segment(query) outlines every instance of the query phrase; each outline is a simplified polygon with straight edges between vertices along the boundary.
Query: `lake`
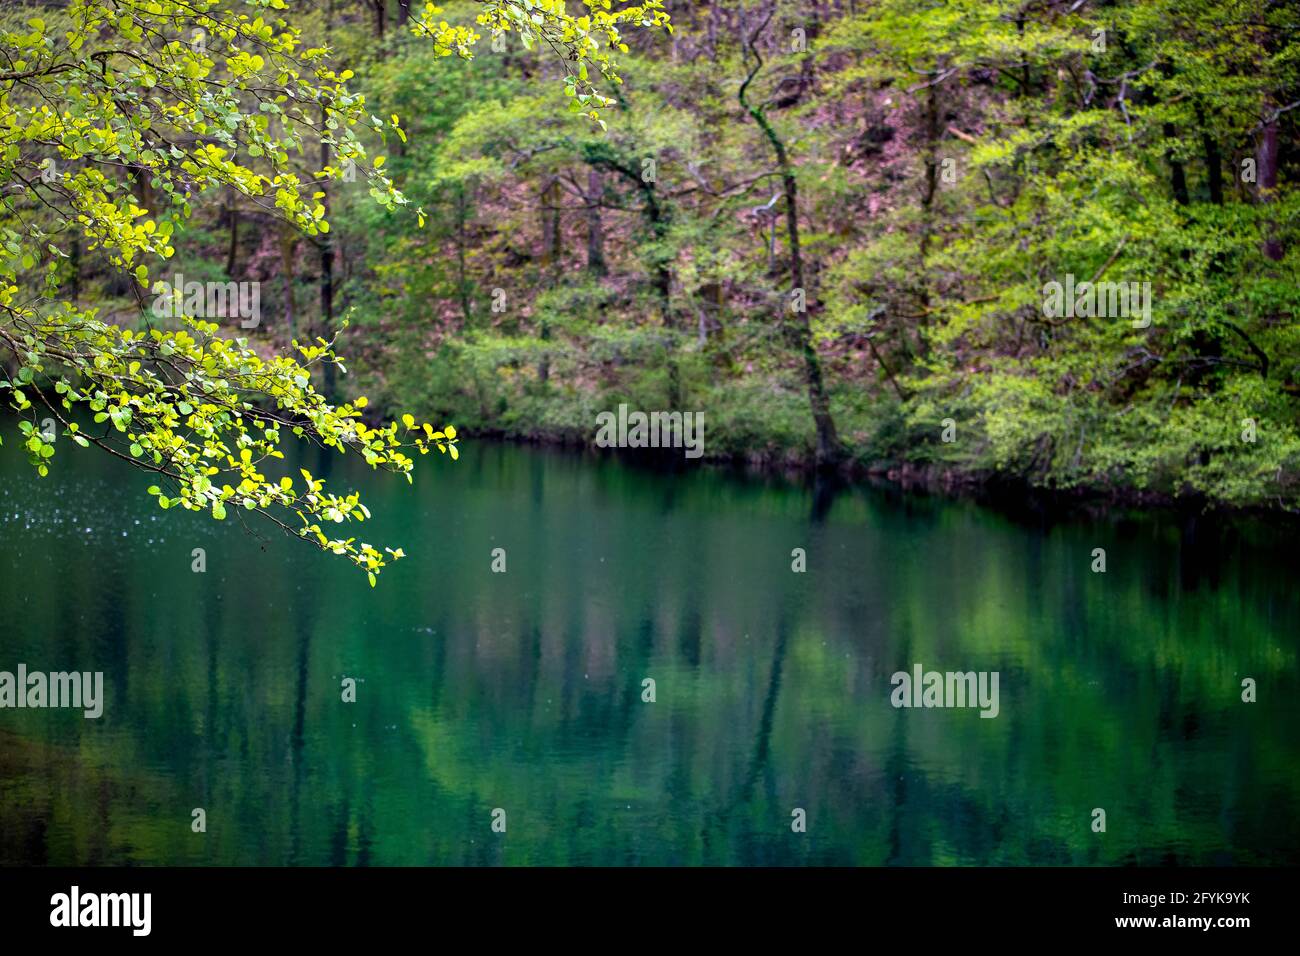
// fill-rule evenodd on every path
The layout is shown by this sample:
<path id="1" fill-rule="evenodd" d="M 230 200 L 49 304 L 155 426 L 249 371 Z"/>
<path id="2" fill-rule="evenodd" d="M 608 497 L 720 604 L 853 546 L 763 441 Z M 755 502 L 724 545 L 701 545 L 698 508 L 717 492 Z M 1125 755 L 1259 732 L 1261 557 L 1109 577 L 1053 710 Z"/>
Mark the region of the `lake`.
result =
<path id="1" fill-rule="evenodd" d="M 359 489 L 376 517 L 351 534 L 408 552 L 371 590 L 360 571 L 270 527 L 158 509 L 146 474 L 60 439 L 50 479 L 36 479 L 7 420 L 0 450 L 0 670 L 103 672 L 103 716 L 91 720 L 72 710 L 0 709 L 0 864 L 601 865 L 737 865 L 1293 864 L 1300 861 L 1300 609 L 1293 531 L 1277 522 L 1121 511 L 1067 518 L 867 487 L 811 488 L 794 481 L 749 478 L 693 464 L 668 472 L 592 455 L 467 441 L 458 464 L 438 455 L 420 458 L 414 484 L 309 450 L 303 463 L 338 486 Z M 895 708 L 890 675 L 925 670 L 998 674 L 997 717 L 969 708 Z M 1256 702 L 1242 702 L 1244 678 L 1256 681 Z M 1106 572 L 1093 572 L 1095 548 L 1105 549 Z M 504 549 L 505 573 L 492 571 L 494 549 Z M 194 548 L 205 552 L 206 572 L 194 572 Z M 806 572 L 791 570 L 803 548 Z"/>

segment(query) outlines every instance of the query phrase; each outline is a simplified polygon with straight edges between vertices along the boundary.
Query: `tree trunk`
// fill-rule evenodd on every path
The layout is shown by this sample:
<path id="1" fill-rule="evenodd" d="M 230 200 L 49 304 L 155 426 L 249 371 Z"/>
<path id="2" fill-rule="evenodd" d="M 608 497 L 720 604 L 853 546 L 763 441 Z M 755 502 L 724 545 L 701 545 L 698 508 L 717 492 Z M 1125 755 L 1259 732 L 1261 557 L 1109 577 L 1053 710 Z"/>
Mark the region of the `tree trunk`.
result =
<path id="1" fill-rule="evenodd" d="M 600 202 L 603 198 L 603 181 L 600 171 L 593 166 L 589 168 L 587 190 L 585 198 L 587 206 L 587 269 L 592 276 L 603 277 L 608 273 L 604 249 L 604 235 Z"/>
<path id="2" fill-rule="evenodd" d="M 559 207 L 560 190 L 558 177 L 551 177 L 546 181 L 541 194 L 541 218 L 543 281 L 548 287 L 553 283 L 562 254 L 561 239 L 561 224 Z M 544 350 L 538 364 L 538 377 L 541 384 L 549 381 L 551 364 L 549 351 Z M 542 342 L 549 342 L 552 336 L 549 322 L 544 318 L 540 322 L 539 337 Z"/>
<path id="3" fill-rule="evenodd" d="M 1204 161 L 1207 171 L 1207 185 L 1211 201 L 1218 206 L 1223 204 L 1223 195 L 1222 156 L 1212 130 L 1208 128 L 1203 108 L 1197 104 L 1196 111 L 1197 122 L 1200 127 Z"/>
<path id="4" fill-rule="evenodd" d="M 1279 141 L 1279 123 L 1278 116 L 1274 115 L 1263 125 L 1257 151 L 1258 198 L 1260 203 L 1270 203 L 1274 201 L 1277 184 Z M 1265 240 L 1263 248 L 1264 253 L 1270 260 L 1279 261 L 1283 258 L 1284 250 L 1281 242 L 1274 233 L 1275 227 L 1270 226 L 1270 234 Z M 1266 110 L 1272 112 L 1272 104 L 1266 104 Z"/>
<path id="5" fill-rule="evenodd" d="M 844 455 L 830 411 L 821 364 L 813 343 L 808 308 L 814 304 L 806 286 L 802 258 L 798 220 L 797 182 L 784 146 L 764 117 L 762 124 L 776 152 L 785 190 L 787 226 L 791 265 L 792 290 L 802 290 L 805 297 L 805 308 L 796 312 L 793 329 L 795 341 L 802 354 L 805 380 L 817 434 L 816 463 L 820 468 L 837 464 Z"/>
<path id="6" fill-rule="evenodd" d="M 76 234 L 71 241 L 69 257 L 70 284 L 69 291 L 71 300 L 75 303 L 79 301 L 81 290 L 81 244 L 80 235 Z"/>
<path id="7" fill-rule="evenodd" d="M 232 194 L 228 205 L 229 227 L 229 238 L 228 251 L 225 272 L 230 278 L 234 280 L 237 262 L 239 214 L 235 199 Z"/>
<path id="8" fill-rule="evenodd" d="M 928 256 L 934 230 L 934 217 L 933 206 L 939 183 L 939 162 L 938 149 L 941 132 L 941 109 L 937 82 L 931 82 L 928 90 L 925 117 L 926 148 L 927 152 L 924 187 L 922 197 L 922 223 L 919 250 L 918 300 L 920 307 L 916 331 L 917 351 L 923 358 L 927 353 L 927 342 L 925 334 L 926 317 L 929 313 L 931 300 L 927 270 L 928 266 Z M 906 343 L 906 328 L 900 330 L 900 337 Z M 936 70 L 941 71 L 945 64 L 941 61 L 936 64 Z"/>
<path id="9" fill-rule="evenodd" d="M 333 316 L 333 279 L 335 251 L 330 231 L 319 234 L 320 276 L 319 280 L 320 318 L 323 339 L 329 340 L 334 335 Z M 323 370 L 325 399 L 332 402 L 335 398 L 337 367 L 333 362 L 327 362 Z M 323 139 L 321 146 L 321 169 L 327 168 L 331 162 L 331 148 Z M 325 182 L 321 188 L 324 194 L 321 200 L 326 221 L 328 221 L 330 209 L 329 184 Z M 324 128 L 326 118 L 322 110 L 322 128 Z"/>
<path id="10" fill-rule="evenodd" d="M 655 184 L 642 181 L 641 185 L 645 199 L 646 215 L 657 244 L 654 283 L 662 305 L 665 325 L 671 325 L 671 294 L 672 272 L 663 247 L 668 231 L 668 218 L 659 202 L 655 192 Z"/>
<path id="11" fill-rule="evenodd" d="M 296 338 L 295 298 L 294 278 L 297 237 L 296 229 L 290 224 L 284 224 L 281 228 L 280 248 L 281 254 L 281 272 L 284 277 L 285 291 L 285 316 L 290 340 Z"/>
<path id="12" fill-rule="evenodd" d="M 544 351 L 538 367 L 538 376 L 540 382 L 545 383 L 549 382 L 550 372 L 550 361 L 549 352 Z M 549 322 L 543 319 L 540 326 L 539 338 L 544 343 L 549 342 L 551 338 L 551 332 Z"/>
<path id="13" fill-rule="evenodd" d="M 551 270 L 557 265 L 561 254 L 561 247 L 558 180 L 552 176 L 545 184 L 541 193 L 542 264 L 544 269 Z"/>
<path id="14" fill-rule="evenodd" d="M 467 271 L 467 206 L 465 194 L 465 184 L 460 184 L 456 190 L 457 287 L 461 305 L 463 323 L 467 328 L 471 321 L 473 310 Z"/>
<path id="15" fill-rule="evenodd" d="M 762 107 L 749 105 L 746 98 L 748 86 L 762 67 L 762 60 L 753 45 L 754 38 L 765 29 L 772 15 L 769 11 L 767 18 L 748 40 L 749 53 L 759 61 L 738 91 L 739 102 L 760 127 L 775 154 L 785 193 L 785 210 L 789 245 L 792 294 L 802 292 L 806 308 L 794 312 L 795 318 L 787 327 L 803 361 L 803 375 L 816 432 L 815 462 L 818 468 L 832 467 L 842 460 L 844 454 L 831 413 L 820 360 L 813 342 L 808 309 L 815 305 L 806 285 L 800 242 L 797 181 L 784 143 L 769 121 Z"/>
<path id="16" fill-rule="evenodd" d="M 1173 150 L 1169 148 L 1166 152 L 1166 158 L 1170 167 L 1172 192 L 1179 205 L 1187 206 L 1190 200 L 1183 163 L 1176 159 Z M 1173 139 L 1176 135 L 1176 130 L 1172 123 L 1163 123 L 1163 134 L 1166 139 Z"/>

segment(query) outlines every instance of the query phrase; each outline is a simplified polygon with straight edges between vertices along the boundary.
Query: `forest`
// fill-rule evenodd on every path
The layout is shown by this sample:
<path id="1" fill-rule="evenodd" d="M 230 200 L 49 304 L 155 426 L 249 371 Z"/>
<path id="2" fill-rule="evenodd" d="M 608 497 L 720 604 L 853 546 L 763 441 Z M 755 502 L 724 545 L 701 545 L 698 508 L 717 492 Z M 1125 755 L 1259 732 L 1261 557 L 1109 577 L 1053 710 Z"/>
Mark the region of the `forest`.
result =
<path id="1" fill-rule="evenodd" d="M 911 928 L 959 896 L 984 911 L 951 925 L 1084 927 L 1118 918 L 1122 890 L 1256 892 L 1256 873 L 1300 861 L 1300 611 L 1293 512 L 1300 511 L 1300 136 L 1300 3 L 1270 0 L 3 0 L 0 24 L 0 601 L 0 868 L 49 866 L 60 888 L 158 889 L 157 915 L 193 932 L 199 895 L 242 940 L 265 924 L 337 934 L 397 920 L 404 907 L 331 872 L 314 884 L 279 867 L 539 866 L 562 907 L 574 900 L 557 867 L 978 867 L 963 888 L 904 885 L 880 922 Z M 450 872 L 476 909 L 531 928 L 518 900 Z M 15 868 L 22 918 L 48 929 L 52 889 Z M 660 897 L 616 888 L 618 918 L 661 919 Z M 1112 882 L 1069 882 L 1027 867 L 1116 867 Z"/>
<path id="2" fill-rule="evenodd" d="M 20 414 L 18 437 L 43 476 L 72 437 L 159 473 L 158 503 L 225 515 L 228 503 L 264 513 L 374 572 L 393 556 L 323 533 L 320 524 L 367 517 L 356 495 L 330 495 L 315 477 L 265 477 L 283 430 L 408 475 L 417 454 L 493 437 L 592 446 L 600 415 L 620 406 L 694 413 L 708 420 L 704 458 L 778 468 L 816 468 L 948 483 L 1011 482 L 1048 489 L 1294 511 L 1300 489 L 1300 354 L 1296 315 L 1300 8 L 1267 0 L 834 0 L 707 3 L 513 0 L 417 5 L 405 0 L 355 2 L 70 0 L 5 6 L 0 28 L 0 131 L 5 188 L 0 206 L 0 396 Z"/>

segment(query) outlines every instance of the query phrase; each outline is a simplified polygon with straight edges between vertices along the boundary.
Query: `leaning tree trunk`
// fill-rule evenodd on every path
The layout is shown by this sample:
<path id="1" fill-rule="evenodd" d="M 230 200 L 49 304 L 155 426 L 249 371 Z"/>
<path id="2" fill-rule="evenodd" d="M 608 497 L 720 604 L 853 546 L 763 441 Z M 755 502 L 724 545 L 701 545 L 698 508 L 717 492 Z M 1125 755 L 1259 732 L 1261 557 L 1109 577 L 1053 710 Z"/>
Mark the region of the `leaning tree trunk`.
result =
<path id="1" fill-rule="evenodd" d="M 793 311 L 794 318 L 788 328 L 795 345 L 802 357 L 804 382 L 808 395 L 816 432 L 815 462 L 819 468 L 834 466 L 845 456 L 831 413 L 821 363 L 813 342 L 808 308 L 813 303 L 808 296 L 801 251 L 798 209 L 797 181 L 784 143 L 770 122 L 762 106 L 750 106 L 746 97 L 748 87 L 764 64 L 753 42 L 770 21 L 774 11 L 774 6 L 759 26 L 748 39 L 747 50 L 758 61 L 739 89 L 738 96 L 741 105 L 761 129 L 775 154 L 785 193 L 785 211 L 789 245 L 792 294 L 803 293 L 805 308 Z"/>
<path id="2" fill-rule="evenodd" d="M 793 313 L 796 317 L 793 327 L 795 342 L 803 357 L 804 377 L 817 435 L 816 461 L 819 467 L 834 465 L 843 457 L 843 451 L 829 407 L 829 400 L 825 387 L 822 367 L 813 343 L 808 308 L 812 302 L 806 298 L 804 308 Z M 807 293 L 800 247 L 798 223 L 797 183 L 783 145 L 765 121 L 764 126 L 776 150 L 786 193 L 786 214 L 790 249 L 792 288 Z"/>

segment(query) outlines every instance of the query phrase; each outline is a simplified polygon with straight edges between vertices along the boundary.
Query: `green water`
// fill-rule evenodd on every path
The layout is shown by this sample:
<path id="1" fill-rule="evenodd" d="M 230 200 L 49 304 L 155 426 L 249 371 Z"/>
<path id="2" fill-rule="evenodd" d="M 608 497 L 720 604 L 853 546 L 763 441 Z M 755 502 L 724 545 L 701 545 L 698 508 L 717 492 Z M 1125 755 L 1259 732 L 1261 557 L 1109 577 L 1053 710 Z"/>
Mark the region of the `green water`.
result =
<path id="1" fill-rule="evenodd" d="M 423 458 L 414 487 L 334 458 L 305 464 L 363 492 L 376 516 L 364 538 L 409 552 L 371 591 L 362 575 L 296 541 L 155 507 L 144 474 L 61 442 L 52 477 L 40 482 L 21 458 L 7 422 L 0 465 L 0 669 L 103 671 L 106 699 L 100 720 L 61 710 L 0 710 L 0 863 L 73 864 L 1268 864 L 1300 862 L 1300 601 L 1289 534 L 1275 525 L 1162 516 L 1054 520 L 856 487 L 833 492 L 693 468 L 668 475 L 592 457 L 469 443 L 460 463 Z M 894 709 L 889 675 L 921 663 L 926 669 L 999 672 L 1000 715 L 982 720 L 974 709 Z M 1258 702 L 1241 702 L 1242 678 L 1257 680 Z M 792 548 L 807 549 L 807 573 L 792 573 Z M 357 679 L 356 703 L 342 702 L 342 677 Z M 1096 547 L 1107 549 L 1107 573 L 1089 570 Z M 492 549 L 505 548 L 507 573 L 491 572 Z M 192 572 L 192 548 L 206 549 L 207 573 Z M 191 832 L 195 807 L 206 810 L 206 833 Z M 1092 832 L 1093 808 L 1106 810 L 1106 832 Z M 794 809 L 806 811 L 806 833 L 791 830 Z M 495 808 L 505 810 L 506 833 L 492 831 Z M 655 702 L 642 701 L 643 679 L 655 680 Z"/>

